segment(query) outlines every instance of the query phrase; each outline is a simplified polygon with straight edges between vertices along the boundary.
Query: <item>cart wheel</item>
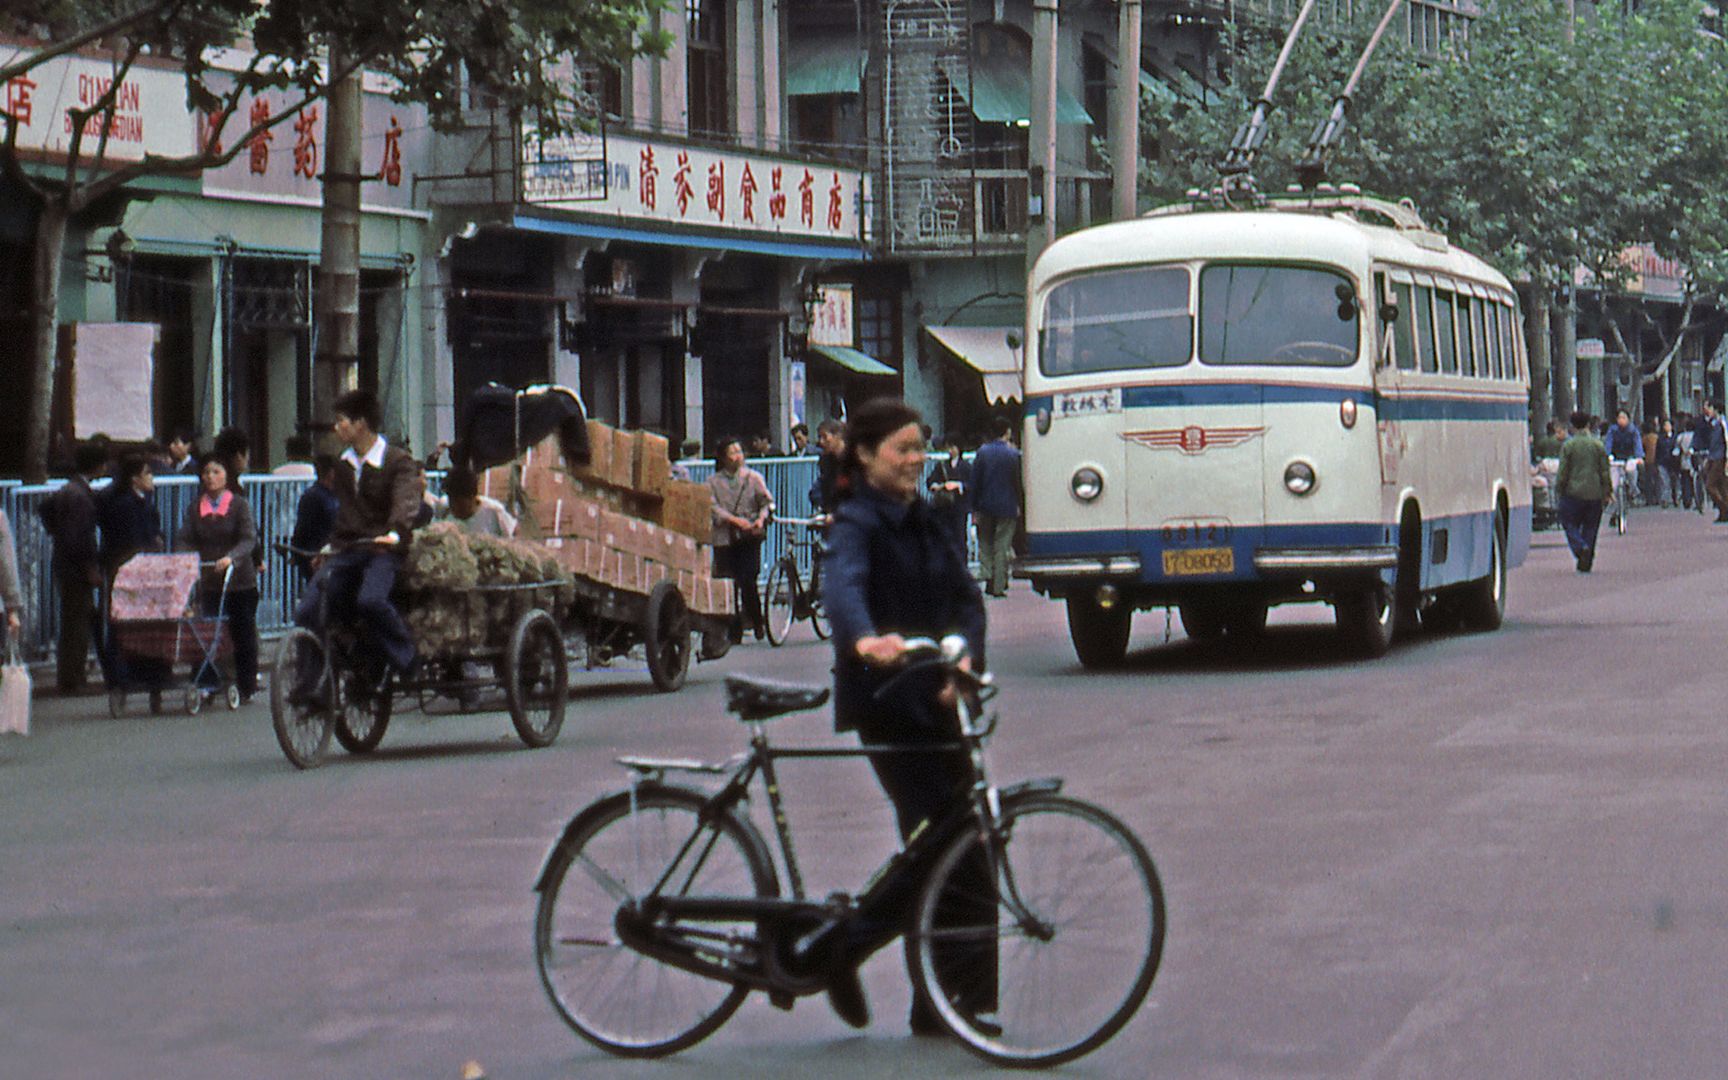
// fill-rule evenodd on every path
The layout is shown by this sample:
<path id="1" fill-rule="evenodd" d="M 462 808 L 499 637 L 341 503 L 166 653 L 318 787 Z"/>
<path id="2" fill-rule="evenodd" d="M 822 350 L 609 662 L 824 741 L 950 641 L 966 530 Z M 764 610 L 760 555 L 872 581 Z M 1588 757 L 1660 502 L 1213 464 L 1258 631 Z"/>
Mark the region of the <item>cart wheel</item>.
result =
<path id="1" fill-rule="evenodd" d="M 337 695 L 323 645 L 319 637 L 308 630 L 296 627 L 280 641 L 270 683 L 272 723 L 279 744 L 285 755 L 297 768 L 306 769 L 320 765 L 331 736 Z M 312 684 L 301 694 L 297 685 L 302 673 L 317 672 Z"/>
<path id="2" fill-rule="evenodd" d="M 665 692 L 674 692 L 681 688 L 686 679 L 691 655 L 691 631 L 688 607 L 673 583 L 662 581 L 655 586 L 649 597 L 642 631 L 650 675 L 656 687 Z"/>
<path id="3" fill-rule="evenodd" d="M 117 719 L 122 718 L 125 712 L 126 702 L 126 692 L 118 689 L 109 691 L 108 698 L 108 710 L 111 717 Z"/>
<path id="4" fill-rule="evenodd" d="M 349 692 L 343 696 L 342 706 L 336 715 L 334 733 L 336 741 L 351 754 L 369 753 L 377 747 L 383 738 L 392 714 L 393 695 L 388 687 L 372 698 L 354 693 L 355 685 L 362 677 L 352 672 L 349 677 Z"/>
<path id="5" fill-rule="evenodd" d="M 184 694 L 184 708 L 188 716 L 196 716 L 201 712 L 204 702 L 204 694 L 198 686 L 194 685 L 188 687 Z"/>
<path id="6" fill-rule="evenodd" d="M 564 640 L 558 626 L 551 616 L 541 609 L 531 609 L 517 621 L 512 631 L 504 666 L 504 687 L 512 722 L 519 736 L 526 745 L 537 748 L 551 745 L 563 723 L 568 691 L 568 666 Z"/>
<path id="7" fill-rule="evenodd" d="M 234 684 L 230 684 L 226 689 L 225 700 L 227 707 L 230 711 L 236 711 L 240 707 L 241 701 L 241 694 L 238 685 Z"/>

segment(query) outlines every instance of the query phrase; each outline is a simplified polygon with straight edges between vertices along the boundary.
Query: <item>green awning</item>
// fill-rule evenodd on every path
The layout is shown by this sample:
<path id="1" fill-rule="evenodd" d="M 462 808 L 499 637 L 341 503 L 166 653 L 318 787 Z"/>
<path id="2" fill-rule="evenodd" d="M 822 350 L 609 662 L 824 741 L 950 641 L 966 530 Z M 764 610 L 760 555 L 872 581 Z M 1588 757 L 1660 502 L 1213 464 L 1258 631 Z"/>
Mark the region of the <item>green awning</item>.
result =
<path id="1" fill-rule="evenodd" d="M 987 58 L 975 55 L 968 82 L 967 73 L 957 61 L 941 61 L 939 66 L 944 75 L 968 104 L 977 120 L 991 123 L 1024 124 L 1029 122 L 1031 97 L 1030 56 L 1004 55 L 1017 50 L 998 49 L 996 55 Z M 1059 84 L 1057 92 L 1057 124 L 1091 125 L 1093 120 L 1079 101 Z"/>
<path id="2" fill-rule="evenodd" d="M 811 346 L 810 352 L 823 357 L 855 373 L 874 376 L 892 376 L 897 374 L 895 369 L 858 350 L 849 347 L 835 346 Z"/>
<path id="3" fill-rule="evenodd" d="M 860 69 L 865 54 L 853 34 L 824 34 L 799 32 L 792 36 L 785 66 L 786 93 L 790 96 L 809 96 L 859 93 L 861 84 Z"/>

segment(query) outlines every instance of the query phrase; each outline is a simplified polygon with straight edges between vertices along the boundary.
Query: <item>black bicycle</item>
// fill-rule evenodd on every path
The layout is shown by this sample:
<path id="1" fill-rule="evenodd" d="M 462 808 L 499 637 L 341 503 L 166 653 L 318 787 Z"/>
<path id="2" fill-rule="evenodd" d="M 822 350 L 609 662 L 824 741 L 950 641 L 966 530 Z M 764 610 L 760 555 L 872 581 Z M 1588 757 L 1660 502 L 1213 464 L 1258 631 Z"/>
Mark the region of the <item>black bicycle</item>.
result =
<path id="1" fill-rule="evenodd" d="M 629 787 L 593 802 L 574 817 L 552 849 L 536 883 L 535 953 L 542 981 L 558 1013 L 582 1038 L 616 1055 L 654 1058 L 688 1048 L 718 1029 L 754 989 L 782 1008 L 828 988 L 829 959 L 855 926 L 890 907 L 882 900 L 917 890 L 905 946 L 917 986 L 946 1027 L 975 1054 L 1000 1065 L 1034 1067 L 1070 1061 L 1103 1045 L 1133 1017 L 1157 974 L 1165 932 L 1165 908 L 1157 870 L 1142 844 L 1117 818 L 1092 804 L 1060 795 L 1060 779 L 1035 780 L 1001 788 L 989 784 L 983 749 L 996 721 L 982 712 L 992 684 L 962 669 L 963 639 L 911 641 L 907 673 L 940 664 L 959 685 L 959 740 L 951 744 L 857 748 L 775 748 L 766 737 L 768 719 L 822 705 L 829 690 L 729 677 L 729 709 L 750 727 L 748 751 L 722 764 L 626 756 Z M 975 772 L 969 795 L 947 818 L 919 831 L 874 874 L 860 896 L 806 897 L 776 777 L 777 760 L 946 751 L 968 752 Z M 745 811 L 749 786 L 761 773 L 788 883 L 783 891 L 768 845 Z M 670 772 L 721 777 L 713 793 L 665 783 Z"/>
<path id="2" fill-rule="evenodd" d="M 818 638 L 826 640 L 831 634 L 820 594 L 820 578 L 822 554 L 820 535 L 826 524 L 826 518 L 776 517 L 779 523 L 786 525 L 784 550 L 770 569 L 763 598 L 768 639 L 772 645 L 779 646 L 786 641 L 794 624 L 801 619 L 808 619 Z M 800 552 L 807 552 L 811 576 L 806 584 L 799 567 Z"/>

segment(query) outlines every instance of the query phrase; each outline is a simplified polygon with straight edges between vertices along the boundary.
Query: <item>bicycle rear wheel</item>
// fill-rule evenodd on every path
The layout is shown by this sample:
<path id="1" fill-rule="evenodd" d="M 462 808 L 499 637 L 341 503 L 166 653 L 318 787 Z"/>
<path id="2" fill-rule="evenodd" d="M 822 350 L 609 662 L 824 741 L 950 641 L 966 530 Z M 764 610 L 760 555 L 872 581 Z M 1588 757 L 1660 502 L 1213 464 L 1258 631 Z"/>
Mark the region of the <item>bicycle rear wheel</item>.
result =
<path id="1" fill-rule="evenodd" d="M 773 646 L 779 646 L 786 641 L 795 620 L 796 587 L 788 571 L 786 559 L 779 559 L 770 570 L 762 600 L 768 639 Z"/>
<path id="2" fill-rule="evenodd" d="M 620 939 L 614 922 L 620 907 L 647 894 L 704 821 L 705 798 L 694 791 L 658 785 L 637 788 L 634 815 L 628 791 L 600 800 L 581 813 L 555 848 L 540 881 L 535 930 L 536 959 L 544 987 L 562 1018 L 584 1039 L 612 1053 L 629 1057 L 659 1057 L 692 1046 L 723 1025 L 748 994 L 747 987 L 691 972 L 633 950 Z M 776 879 L 764 845 L 753 829 L 728 813 L 707 818 L 707 827 L 662 890 L 662 894 L 745 897 L 777 895 Z M 755 945 L 753 928 L 738 938 L 727 935 L 739 924 L 716 924 L 703 949 L 708 959 L 751 960 Z"/>
<path id="3" fill-rule="evenodd" d="M 992 859 L 981 834 L 972 829 L 956 838 L 937 858 L 918 904 L 914 935 L 908 942 L 918 984 L 946 1026 L 975 1054 L 1000 1065 L 1031 1068 L 1062 1064 L 1096 1049 L 1122 1028 L 1140 1006 L 1157 972 L 1165 931 L 1165 907 L 1155 866 L 1139 840 L 1112 815 L 1087 803 L 1055 795 L 1035 794 L 1012 800 L 1002 809 L 1000 858 Z"/>

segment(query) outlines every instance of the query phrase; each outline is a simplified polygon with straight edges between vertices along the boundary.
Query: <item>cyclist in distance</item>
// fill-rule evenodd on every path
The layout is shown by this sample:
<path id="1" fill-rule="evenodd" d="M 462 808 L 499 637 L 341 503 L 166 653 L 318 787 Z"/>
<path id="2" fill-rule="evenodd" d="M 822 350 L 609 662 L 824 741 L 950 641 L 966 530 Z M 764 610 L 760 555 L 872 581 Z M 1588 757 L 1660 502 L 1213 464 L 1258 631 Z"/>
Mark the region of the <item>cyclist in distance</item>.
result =
<path id="1" fill-rule="evenodd" d="M 841 460 L 845 481 L 829 532 L 822 596 L 834 632 L 836 729 L 856 730 L 864 746 L 952 745 L 958 736 L 953 688 L 935 668 L 906 675 L 882 698 L 876 696 L 896 674 L 909 637 L 961 634 L 968 642 L 971 664 L 983 669 L 985 616 L 981 593 L 966 565 L 921 494 L 926 457 L 921 414 L 898 400 L 877 398 L 854 411 L 847 424 Z M 956 800 L 964 800 L 973 775 L 965 752 L 933 750 L 872 754 L 871 765 L 895 810 L 902 839 L 907 839 L 926 822 L 940 821 Z M 829 963 L 829 998 L 839 1016 L 854 1027 L 865 1027 L 870 1015 L 857 972 L 859 962 L 905 930 L 920 882 L 910 881 L 861 914 Z M 962 956 L 951 950 L 936 963 L 974 967 L 965 979 L 947 980 L 990 998 L 952 1003 L 977 1018 L 995 1013 L 995 950 L 973 947 Z M 933 1006 L 916 989 L 910 1022 L 915 1034 L 944 1033 Z M 979 848 L 977 896 L 988 921 L 995 919 L 990 870 Z M 948 920 L 964 920 L 974 913 L 950 910 Z"/>

